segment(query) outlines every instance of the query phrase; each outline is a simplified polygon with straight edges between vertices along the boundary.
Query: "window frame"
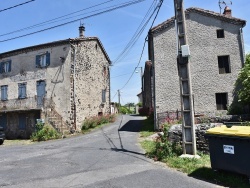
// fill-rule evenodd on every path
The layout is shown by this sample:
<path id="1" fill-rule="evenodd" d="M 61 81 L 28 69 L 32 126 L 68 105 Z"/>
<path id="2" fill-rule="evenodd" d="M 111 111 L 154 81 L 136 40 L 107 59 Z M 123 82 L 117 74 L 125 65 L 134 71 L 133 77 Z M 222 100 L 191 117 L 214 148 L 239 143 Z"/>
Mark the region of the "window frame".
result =
<path id="1" fill-rule="evenodd" d="M 11 60 L 7 60 L 0 63 L 0 73 L 6 73 L 11 72 Z"/>
<path id="2" fill-rule="evenodd" d="M 218 29 L 216 30 L 217 36 L 217 38 L 225 38 L 225 34 L 224 29 Z"/>
<path id="3" fill-rule="evenodd" d="M 230 56 L 228 55 L 219 55 L 221 56 L 217 56 L 218 65 L 219 73 L 220 74 L 227 74 L 231 73 L 231 69 Z"/>
<path id="4" fill-rule="evenodd" d="M 228 94 L 227 92 L 224 92 L 220 93 L 215 93 L 216 107 L 217 110 L 226 110 L 228 109 L 227 104 L 228 106 Z M 223 96 L 224 95 L 226 96 Z"/>
<path id="5" fill-rule="evenodd" d="M 1 101 L 7 101 L 8 99 L 8 85 L 2 85 L 1 88 Z"/>
<path id="6" fill-rule="evenodd" d="M 27 83 L 25 82 L 23 83 L 18 83 L 18 99 L 23 99 L 27 98 Z"/>
<path id="7" fill-rule="evenodd" d="M 41 54 L 37 55 L 36 56 L 36 67 L 39 68 L 45 68 L 49 66 L 50 64 L 50 53 L 48 52 L 44 53 Z"/>
<path id="8" fill-rule="evenodd" d="M 102 89 L 102 103 L 105 103 L 106 101 L 106 89 Z"/>

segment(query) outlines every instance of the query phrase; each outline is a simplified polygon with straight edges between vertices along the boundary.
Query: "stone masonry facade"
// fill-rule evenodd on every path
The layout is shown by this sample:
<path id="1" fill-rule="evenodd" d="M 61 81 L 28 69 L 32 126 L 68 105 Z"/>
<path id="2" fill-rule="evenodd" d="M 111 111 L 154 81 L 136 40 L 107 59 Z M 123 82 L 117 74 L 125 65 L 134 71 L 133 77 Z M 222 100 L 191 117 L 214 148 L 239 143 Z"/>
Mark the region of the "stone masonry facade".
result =
<path id="1" fill-rule="evenodd" d="M 28 138 L 34 130 L 36 119 L 41 119 L 55 126 L 59 131 L 66 130 L 79 130 L 84 119 L 90 116 L 95 116 L 110 113 L 110 109 L 109 105 L 110 99 L 110 78 L 109 69 L 110 61 L 99 39 L 95 37 L 81 37 L 83 38 L 70 39 L 48 43 L 7 52 L 0 54 L 0 63 L 11 62 L 11 67 L 10 71 L 1 71 L 0 76 L 0 81 L 1 89 L 7 86 L 7 100 L 1 96 L 0 107 L 0 124 L 5 127 L 7 137 L 12 138 Z M 37 66 L 36 57 L 45 54 L 49 54 L 48 59 L 49 64 L 42 67 Z M 41 81 L 45 83 L 45 92 L 42 98 L 42 104 L 38 105 L 38 91 L 37 86 Z M 20 98 L 20 84 L 25 86 L 25 93 L 24 97 Z"/>
<path id="2" fill-rule="evenodd" d="M 241 32 L 240 32 L 246 21 L 231 17 L 230 17 L 202 9 L 194 8 L 190 8 L 186 10 L 186 17 L 187 37 L 191 55 L 190 58 L 191 79 L 193 92 L 194 106 L 195 113 L 203 113 L 208 112 L 216 114 L 225 113 L 225 110 L 218 110 L 216 104 L 216 93 L 227 93 L 227 104 L 230 105 L 233 100 L 234 85 L 238 75 L 244 63 L 243 42 Z M 157 113 L 174 110 L 181 109 L 180 94 L 180 89 L 178 71 L 176 57 L 177 59 L 177 49 L 176 32 L 174 18 L 168 20 L 150 30 L 151 39 L 149 49 L 149 51 L 153 51 L 153 53 L 149 52 L 149 58 L 153 63 L 155 79 L 155 112 Z M 218 59 L 219 56 L 229 56 L 229 65 L 230 73 L 219 74 Z M 224 38 L 218 38 L 217 34 L 217 30 L 223 30 L 224 34 Z"/>

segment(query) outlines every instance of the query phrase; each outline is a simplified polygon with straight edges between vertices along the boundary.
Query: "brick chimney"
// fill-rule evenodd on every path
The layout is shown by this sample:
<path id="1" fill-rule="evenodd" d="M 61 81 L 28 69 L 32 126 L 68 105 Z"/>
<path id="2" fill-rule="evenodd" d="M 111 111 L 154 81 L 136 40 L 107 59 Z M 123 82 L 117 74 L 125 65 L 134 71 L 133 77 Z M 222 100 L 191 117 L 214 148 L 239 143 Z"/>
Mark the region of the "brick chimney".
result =
<path id="1" fill-rule="evenodd" d="M 223 13 L 226 17 L 232 17 L 232 10 L 227 6 L 226 6 Z"/>
<path id="2" fill-rule="evenodd" d="M 82 24 L 79 28 L 79 37 L 82 38 L 84 37 L 85 28 Z"/>

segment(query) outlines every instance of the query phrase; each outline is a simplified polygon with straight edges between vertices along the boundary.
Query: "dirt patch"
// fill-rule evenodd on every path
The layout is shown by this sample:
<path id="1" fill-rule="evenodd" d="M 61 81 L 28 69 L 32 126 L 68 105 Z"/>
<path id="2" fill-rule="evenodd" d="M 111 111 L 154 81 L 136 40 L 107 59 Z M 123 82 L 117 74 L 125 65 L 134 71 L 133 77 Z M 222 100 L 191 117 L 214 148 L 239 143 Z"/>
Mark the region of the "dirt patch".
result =
<path id="1" fill-rule="evenodd" d="M 34 144 L 35 142 L 30 141 L 32 140 L 26 140 L 24 139 L 20 140 L 16 139 L 18 140 L 5 140 L 2 146 L 6 146 L 17 145 L 25 145 Z"/>

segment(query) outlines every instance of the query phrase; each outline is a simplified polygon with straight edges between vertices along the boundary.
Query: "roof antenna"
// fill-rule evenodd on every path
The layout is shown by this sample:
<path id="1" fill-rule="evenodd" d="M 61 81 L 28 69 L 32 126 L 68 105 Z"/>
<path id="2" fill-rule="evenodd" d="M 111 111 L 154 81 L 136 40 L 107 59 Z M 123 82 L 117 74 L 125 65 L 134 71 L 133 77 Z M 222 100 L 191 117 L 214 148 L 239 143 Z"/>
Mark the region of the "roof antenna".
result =
<path id="1" fill-rule="evenodd" d="M 219 0 L 218 5 L 219 3 L 220 13 L 221 14 L 222 7 L 221 6 L 223 3 L 225 6 L 225 7 L 229 4 L 230 4 L 232 5 L 232 1 L 230 0 L 229 1 L 228 3 L 223 0 Z"/>

